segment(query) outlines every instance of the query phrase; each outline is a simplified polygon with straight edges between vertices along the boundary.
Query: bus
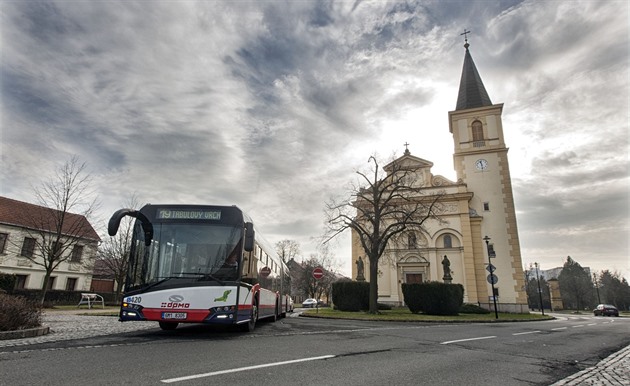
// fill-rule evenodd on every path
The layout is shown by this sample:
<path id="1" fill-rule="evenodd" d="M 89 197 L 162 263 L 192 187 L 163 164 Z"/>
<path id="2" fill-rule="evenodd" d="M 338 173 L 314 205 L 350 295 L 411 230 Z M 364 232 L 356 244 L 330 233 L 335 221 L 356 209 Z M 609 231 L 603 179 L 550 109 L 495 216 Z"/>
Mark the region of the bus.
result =
<path id="1" fill-rule="evenodd" d="M 290 296 L 290 277 L 288 268 L 271 247 L 256 233 L 252 219 L 236 206 L 178 205 L 154 205 L 149 204 L 139 210 L 121 209 L 114 213 L 107 224 L 110 237 L 116 235 L 122 219 L 126 216 L 135 218 L 123 296 L 119 316 L 119 321 L 157 321 L 163 330 L 175 330 L 180 323 L 196 323 L 237 326 L 241 331 L 252 331 L 259 319 L 277 320 L 293 310 L 293 303 Z"/>

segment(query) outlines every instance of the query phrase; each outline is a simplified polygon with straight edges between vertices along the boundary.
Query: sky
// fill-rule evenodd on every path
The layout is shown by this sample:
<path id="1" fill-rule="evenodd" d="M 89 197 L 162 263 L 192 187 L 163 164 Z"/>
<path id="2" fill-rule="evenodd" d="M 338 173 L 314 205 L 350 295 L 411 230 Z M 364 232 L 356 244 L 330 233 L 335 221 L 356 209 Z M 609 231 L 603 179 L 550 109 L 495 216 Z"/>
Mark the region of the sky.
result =
<path id="1" fill-rule="evenodd" d="M 538 263 L 543 270 L 562 266 L 568 256 L 593 271 L 612 270 L 630 279 L 629 237 L 629 7 L 626 1 L 59 1 L 1 0 L 0 128 L 1 144 L 0 195 L 36 204 L 33 190 L 73 156 L 86 164 L 101 205 L 94 227 L 106 238 L 106 220 L 135 194 L 142 203 L 237 205 L 248 212 L 271 244 L 286 239 L 298 241 L 304 258 L 316 253 L 324 228 L 324 206 L 331 198 L 348 196 L 348 185 L 356 181 L 356 171 L 366 169 L 372 154 L 385 162 L 403 154 L 407 142 L 412 155 L 434 162 L 432 173 L 455 181 L 452 136 L 449 132 L 448 113 L 455 108 L 465 50 L 462 32 L 469 29 L 470 52 L 493 103 L 504 103 L 502 118 L 511 171 L 523 264 Z M 329 244 L 342 273 L 351 276 L 350 239 L 347 232 Z"/>

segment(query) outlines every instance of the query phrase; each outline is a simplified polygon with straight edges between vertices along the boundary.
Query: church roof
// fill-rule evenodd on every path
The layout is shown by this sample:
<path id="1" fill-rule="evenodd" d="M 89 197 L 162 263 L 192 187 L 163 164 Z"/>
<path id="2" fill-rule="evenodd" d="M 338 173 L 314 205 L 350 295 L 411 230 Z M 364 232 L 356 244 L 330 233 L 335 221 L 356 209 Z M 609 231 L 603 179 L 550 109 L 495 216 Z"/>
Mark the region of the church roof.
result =
<path id="1" fill-rule="evenodd" d="M 396 166 L 403 169 L 411 168 L 415 170 L 426 168 L 430 169 L 433 165 L 433 163 L 427 160 L 411 155 L 410 151 L 406 148 L 404 155 L 394 160 L 382 168 L 389 173 L 393 171 Z"/>
<path id="2" fill-rule="evenodd" d="M 456 110 L 461 110 L 487 106 L 491 106 L 492 104 L 487 92 L 468 49 L 469 45 L 467 42 L 464 46 L 466 50 L 462 72 L 460 83 L 459 92 L 457 101 Z"/>

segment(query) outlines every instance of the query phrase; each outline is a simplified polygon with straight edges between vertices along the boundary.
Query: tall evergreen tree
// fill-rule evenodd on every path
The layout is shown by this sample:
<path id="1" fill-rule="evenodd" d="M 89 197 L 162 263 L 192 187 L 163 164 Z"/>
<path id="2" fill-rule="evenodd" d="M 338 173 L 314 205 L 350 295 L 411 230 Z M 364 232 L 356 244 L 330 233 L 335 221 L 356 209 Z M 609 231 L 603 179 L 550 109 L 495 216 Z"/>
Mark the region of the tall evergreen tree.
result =
<path id="1" fill-rule="evenodd" d="M 611 272 L 608 270 L 604 270 L 599 277 L 598 284 L 601 300 L 604 303 L 615 305 L 617 307 L 622 310 L 628 310 L 630 307 L 630 287 L 626 279 L 616 272 Z"/>
<path id="2" fill-rule="evenodd" d="M 578 263 L 569 256 L 566 261 L 560 274 L 558 280 L 565 308 L 574 309 L 579 311 L 584 309 L 593 305 L 594 297 L 594 285 L 588 272 Z"/>

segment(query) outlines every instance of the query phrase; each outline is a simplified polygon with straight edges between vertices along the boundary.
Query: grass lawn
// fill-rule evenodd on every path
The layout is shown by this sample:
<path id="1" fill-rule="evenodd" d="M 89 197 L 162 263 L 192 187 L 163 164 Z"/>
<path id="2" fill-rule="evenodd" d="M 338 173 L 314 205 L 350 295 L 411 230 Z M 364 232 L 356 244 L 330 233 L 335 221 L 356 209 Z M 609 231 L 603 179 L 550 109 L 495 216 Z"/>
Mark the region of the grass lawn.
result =
<path id="1" fill-rule="evenodd" d="M 412 314 L 407 307 L 398 307 L 391 310 L 381 310 L 379 314 L 375 315 L 363 311 L 357 312 L 349 312 L 334 310 L 331 308 L 322 308 L 305 311 L 302 315 L 312 317 L 364 320 L 387 321 L 416 322 L 480 322 L 511 321 L 532 321 L 554 319 L 546 315 L 534 314 L 524 314 L 498 313 L 498 321 L 495 317 L 494 312 L 487 314 L 460 314 L 456 316 L 443 316 L 419 314 Z"/>

